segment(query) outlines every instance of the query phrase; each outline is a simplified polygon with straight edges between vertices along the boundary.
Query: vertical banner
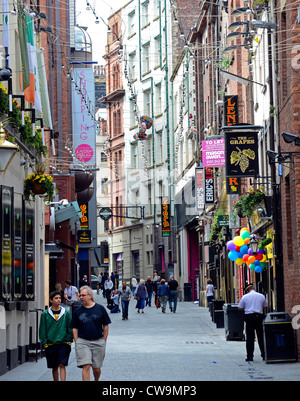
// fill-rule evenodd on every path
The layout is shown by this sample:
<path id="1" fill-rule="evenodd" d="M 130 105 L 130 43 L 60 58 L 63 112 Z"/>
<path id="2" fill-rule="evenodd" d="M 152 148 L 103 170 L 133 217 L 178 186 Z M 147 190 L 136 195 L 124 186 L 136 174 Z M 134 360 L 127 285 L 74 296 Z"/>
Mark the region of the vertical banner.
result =
<path id="1" fill-rule="evenodd" d="M 169 237 L 170 235 L 170 208 L 169 199 L 167 196 L 163 196 L 162 199 L 162 209 L 161 213 L 162 217 L 162 236 L 165 237 Z"/>
<path id="2" fill-rule="evenodd" d="M 224 122 L 223 120 L 224 126 L 238 125 L 239 123 L 238 99 L 238 98 L 237 94 L 230 96 L 224 96 L 224 108 L 223 106 L 224 112 Z"/>
<path id="3" fill-rule="evenodd" d="M 12 204 L 13 188 L 1 186 L 1 230 L 2 236 L 1 240 L 2 245 L 1 250 L 1 297 L 4 300 L 8 301 L 12 300 L 12 270 L 13 262 L 12 239 L 13 232 L 12 215 Z"/>
<path id="4" fill-rule="evenodd" d="M 72 87 L 72 103 L 73 111 L 72 115 L 73 119 L 73 144 L 75 157 L 74 164 L 77 165 L 80 163 L 86 163 L 90 165 L 95 165 L 96 161 L 96 126 L 95 121 L 91 118 L 95 116 L 95 81 L 93 68 L 77 68 L 73 70 L 75 83 Z"/>
<path id="5" fill-rule="evenodd" d="M 215 199 L 214 198 L 214 183 L 213 168 L 205 168 L 205 203 L 208 204 L 213 204 Z"/>
<path id="6" fill-rule="evenodd" d="M 25 273 L 24 277 L 25 285 L 25 300 L 34 300 L 34 275 L 35 271 L 34 248 L 34 241 L 35 229 L 34 231 L 35 221 L 34 206 L 31 202 L 26 202 L 25 207 Z"/>
<path id="7" fill-rule="evenodd" d="M 231 131 L 225 133 L 226 164 L 226 177 L 254 177 L 259 174 L 258 161 L 258 132 L 253 132 Z"/>
<path id="8" fill-rule="evenodd" d="M 21 194 L 14 193 L 14 259 L 13 270 L 14 268 L 13 275 L 14 280 L 13 283 L 13 299 L 20 299 L 22 296 L 22 284 L 23 280 L 22 275 L 22 267 L 23 245 L 23 198 Z"/>
<path id="9" fill-rule="evenodd" d="M 196 194 L 196 211 L 202 212 L 205 208 L 205 200 L 204 181 L 204 169 L 202 168 L 196 168 L 195 171 Z"/>

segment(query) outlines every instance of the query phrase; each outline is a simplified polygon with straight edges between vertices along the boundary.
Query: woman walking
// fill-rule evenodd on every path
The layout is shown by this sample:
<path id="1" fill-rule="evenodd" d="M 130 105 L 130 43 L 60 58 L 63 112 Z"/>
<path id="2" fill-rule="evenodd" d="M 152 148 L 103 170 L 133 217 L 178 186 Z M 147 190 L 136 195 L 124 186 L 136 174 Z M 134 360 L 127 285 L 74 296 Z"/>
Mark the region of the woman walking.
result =
<path id="1" fill-rule="evenodd" d="M 165 313 L 166 307 L 167 302 L 169 297 L 169 289 L 168 285 L 165 280 L 166 279 L 162 279 L 160 283 L 160 285 L 158 289 L 158 294 L 161 305 L 162 311 L 162 313 Z"/>
<path id="2" fill-rule="evenodd" d="M 139 310 L 136 312 L 140 313 L 140 310 L 144 313 L 145 304 L 145 300 L 147 295 L 147 290 L 145 284 L 145 282 L 142 278 L 136 289 L 135 298 L 137 301 L 136 308 Z"/>

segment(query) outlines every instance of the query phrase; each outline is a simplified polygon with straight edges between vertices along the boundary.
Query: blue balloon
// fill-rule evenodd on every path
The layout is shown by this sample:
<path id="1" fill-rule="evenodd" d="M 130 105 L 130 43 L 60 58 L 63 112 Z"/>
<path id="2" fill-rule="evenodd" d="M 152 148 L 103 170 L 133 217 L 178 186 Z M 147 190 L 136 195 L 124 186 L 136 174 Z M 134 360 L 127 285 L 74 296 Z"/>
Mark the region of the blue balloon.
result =
<path id="1" fill-rule="evenodd" d="M 257 266 L 260 266 L 260 261 L 259 260 L 255 260 L 254 264 Z"/>
<path id="2" fill-rule="evenodd" d="M 248 252 L 248 246 L 247 245 L 243 245 L 240 249 L 240 253 L 243 255 L 247 254 Z"/>
<path id="3" fill-rule="evenodd" d="M 262 271 L 262 267 L 260 265 L 256 265 L 258 266 L 255 266 L 255 271 L 256 273 L 260 273 Z"/>
<path id="4" fill-rule="evenodd" d="M 230 260 L 235 261 L 238 257 L 238 252 L 234 251 L 230 251 L 228 255 L 228 257 Z"/>

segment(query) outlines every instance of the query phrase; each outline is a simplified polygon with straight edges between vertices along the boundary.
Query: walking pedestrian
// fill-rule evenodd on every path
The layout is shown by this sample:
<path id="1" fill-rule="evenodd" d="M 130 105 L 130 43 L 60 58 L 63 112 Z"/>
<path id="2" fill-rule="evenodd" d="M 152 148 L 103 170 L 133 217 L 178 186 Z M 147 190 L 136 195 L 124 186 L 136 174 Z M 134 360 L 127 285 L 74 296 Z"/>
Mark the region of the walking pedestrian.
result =
<path id="1" fill-rule="evenodd" d="M 135 297 L 137 300 L 136 308 L 139 310 L 136 312 L 140 313 L 140 309 L 143 314 L 144 312 L 145 305 L 145 301 L 147 294 L 147 290 L 145 284 L 145 280 L 141 279 L 139 284 L 138 285 L 136 290 Z"/>
<path id="2" fill-rule="evenodd" d="M 107 303 L 109 299 L 112 291 L 114 287 L 113 283 L 110 276 L 108 276 L 107 279 L 104 284 L 105 293 L 106 299 L 107 297 Z"/>
<path id="3" fill-rule="evenodd" d="M 80 290 L 80 297 L 82 301 L 82 306 L 75 310 L 72 321 L 73 335 L 75 342 L 75 349 L 77 362 L 77 366 L 82 368 L 82 377 L 83 381 L 90 381 L 90 370 L 92 368 L 95 381 L 99 381 L 101 370 L 105 356 L 107 338 L 111 321 L 105 309 L 102 305 L 95 303 L 93 291 L 89 286 L 83 286 Z"/>
<path id="4" fill-rule="evenodd" d="M 121 300 L 122 314 L 122 320 L 128 320 L 128 314 L 129 304 L 132 294 L 132 293 L 129 286 L 128 287 L 126 281 L 124 281 L 123 280 L 121 289 L 119 291 L 119 300 Z"/>
<path id="5" fill-rule="evenodd" d="M 165 313 L 167 303 L 169 296 L 169 289 L 168 285 L 165 280 L 166 279 L 161 279 L 160 285 L 158 289 L 158 294 L 161 305 L 162 311 L 162 313 Z"/>
<path id="6" fill-rule="evenodd" d="M 66 279 L 65 284 L 66 286 L 64 290 L 64 297 L 66 301 L 65 301 L 71 314 L 72 314 L 72 305 L 79 300 L 79 292 L 77 288 L 78 287 L 72 286 L 71 281 L 67 280 Z"/>
<path id="7" fill-rule="evenodd" d="M 71 344 L 73 340 L 73 335 L 71 327 L 71 316 L 69 312 L 66 308 L 61 307 L 62 300 L 60 291 L 52 291 L 49 296 L 51 305 L 48 309 L 43 312 L 40 319 L 39 334 L 40 340 L 44 347 L 48 368 L 52 369 L 53 381 L 64 381 L 66 380 L 66 366 L 68 366 L 69 357 L 71 350 Z"/>
<path id="8" fill-rule="evenodd" d="M 255 332 L 256 332 L 258 343 L 263 361 L 265 357 L 263 334 L 263 330 L 264 308 L 268 307 L 267 301 L 264 295 L 256 292 L 254 288 L 253 284 L 249 284 L 245 289 L 246 294 L 242 297 L 238 305 L 238 309 L 244 310 L 244 320 L 246 324 L 246 348 L 247 356 L 246 361 L 253 361 L 254 350 Z"/>
<path id="9" fill-rule="evenodd" d="M 161 276 L 157 276 L 157 280 L 155 280 L 153 285 L 153 289 L 155 296 L 155 305 L 157 309 L 160 307 L 160 303 L 158 293 L 158 289 L 160 285 Z"/>
<path id="10" fill-rule="evenodd" d="M 135 275 L 134 274 L 131 280 L 132 294 L 133 298 L 135 295 L 136 288 L 138 284 L 137 279 Z"/>
<path id="11" fill-rule="evenodd" d="M 147 306 L 151 307 L 151 303 L 153 290 L 153 281 L 152 281 L 150 276 L 148 276 L 146 281 L 145 284 L 147 291 L 146 302 L 146 306 L 149 305 Z"/>
<path id="12" fill-rule="evenodd" d="M 214 287 L 212 283 L 212 279 L 210 278 L 208 279 L 207 280 L 206 292 L 207 300 L 207 304 L 210 312 L 211 306 L 211 304 L 214 297 Z"/>
<path id="13" fill-rule="evenodd" d="M 179 293 L 179 285 L 177 281 L 178 280 L 175 280 L 173 275 L 170 276 L 170 281 L 168 282 L 169 292 L 169 307 L 171 312 L 176 313 L 177 305 L 177 301 Z"/>
<path id="14" fill-rule="evenodd" d="M 90 286 L 90 284 L 88 280 L 87 275 L 85 274 L 80 281 L 80 283 L 79 288 L 85 285 Z"/>
<path id="15" fill-rule="evenodd" d="M 108 273 L 106 271 L 103 276 L 101 281 L 103 294 L 103 297 L 106 298 L 106 291 L 104 286 L 105 282 L 106 281 L 108 277 Z"/>

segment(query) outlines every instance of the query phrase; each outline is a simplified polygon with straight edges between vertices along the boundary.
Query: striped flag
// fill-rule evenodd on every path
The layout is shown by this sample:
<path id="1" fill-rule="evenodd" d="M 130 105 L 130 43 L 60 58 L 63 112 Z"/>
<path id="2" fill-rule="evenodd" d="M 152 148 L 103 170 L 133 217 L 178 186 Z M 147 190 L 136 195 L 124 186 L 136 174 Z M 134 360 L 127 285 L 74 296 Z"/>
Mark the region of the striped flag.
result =
<path id="1" fill-rule="evenodd" d="M 25 15 L 26 27 L 26 37 L 27 47 L 29 62 L 29 74 L 30 82 L 28 87 L 24 91 L 24 95 L 26 100 L 34 105 L 36 109 L 40 111 L 42 110 L 39 92 L 39 84 L 38 75 L 37 60 L 35 44 L 34 39 L 34 27 L 33 18 L 27 14 Z"/>
<path id="2" fill-rule="evenodd" d="M 10 43 L 9 24 L 9 11 L 8 0 L 2 0 L 3 21 L 3 38 L 2 43 L 3 41 L 3 47 L 7 47 L 8 51 L 8 54 L 10 54 Z M 6 66 L 10 67 L 10 57 L 8 57 L 8 65 Z"/>
<path id="3" fill-rule="evenodd" d="M 45 64 L 43 52 L 44 51 L 40 50 L 36 52 L 38 53 L 37 54 L 38 72 L 40 89 L 41 101 L 42 108 L 41 115 L 44 121 L 44 126 L 49 128 L 51 129 L 53 128 L 52 123 L 51 113 L 49 99 L 46 74 L 45 68 Z"/>
<path id="4" fill-rule="evenodd" d="M 18 10 L 18 28 L 20 48 L 22 64 L 22 70 L 20 76 L 20 86 L 22 91 L 23 91 L 30 85 L 29 66 L 29 59 L 27 46 L 26 35 L 26 27 L 25 14 L 22 7 L 21 0 L 18 0 L 17 4 Z"/>

